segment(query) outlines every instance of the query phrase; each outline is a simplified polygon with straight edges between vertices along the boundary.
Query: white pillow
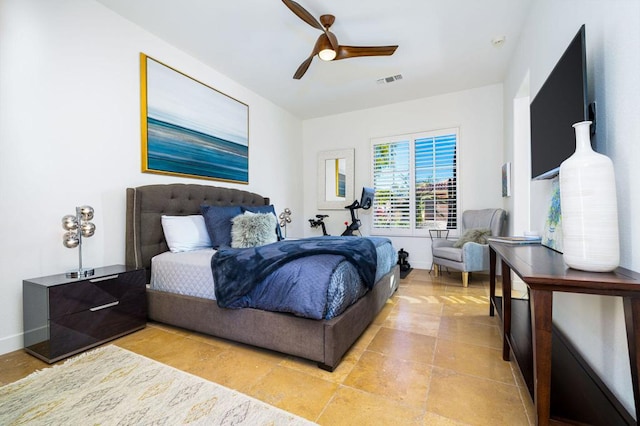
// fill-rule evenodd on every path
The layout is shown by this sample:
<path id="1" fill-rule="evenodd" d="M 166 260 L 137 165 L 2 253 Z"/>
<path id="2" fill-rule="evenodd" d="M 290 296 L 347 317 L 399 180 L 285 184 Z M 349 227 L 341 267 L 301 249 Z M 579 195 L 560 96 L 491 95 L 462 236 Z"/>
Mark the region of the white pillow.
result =
<path id="1" fill-rule="evenodd" d="M 211 248 L 212 244 L 207 230 L 203 216 L 199 215 L 179 216 L 170 216 L 162 215 L 161 220 L 165 238 L 171 252 L 179 252 L 196 250 L 200 249 Z"/>

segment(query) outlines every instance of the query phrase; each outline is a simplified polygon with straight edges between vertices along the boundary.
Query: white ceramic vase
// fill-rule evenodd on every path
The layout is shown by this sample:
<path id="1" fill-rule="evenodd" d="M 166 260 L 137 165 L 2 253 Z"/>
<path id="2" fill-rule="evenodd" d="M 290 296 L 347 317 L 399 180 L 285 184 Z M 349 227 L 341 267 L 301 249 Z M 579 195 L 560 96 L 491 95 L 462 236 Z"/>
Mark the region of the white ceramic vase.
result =
<path id="1" fill-rule="evenodd" d="M 619 264 L 619 244 L 617 202 L 613 164 L 609 158 L 592 150 L 590 140 L 590 120 L 574 124 L 576 139 L 576 152 L 561 164 L 559 177 L 563 236 L 563 257 L 566 264 L 572 268 L 586 271 L 605 272 L 614 270 Z"/>

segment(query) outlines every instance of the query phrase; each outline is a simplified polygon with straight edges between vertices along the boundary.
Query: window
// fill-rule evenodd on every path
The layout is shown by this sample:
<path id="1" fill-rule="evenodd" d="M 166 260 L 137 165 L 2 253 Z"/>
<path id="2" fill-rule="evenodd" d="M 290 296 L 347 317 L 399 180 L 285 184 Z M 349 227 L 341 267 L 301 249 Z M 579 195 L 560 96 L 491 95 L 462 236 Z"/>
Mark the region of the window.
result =
<path id="1" fill-rule="evenodd" d="M 376 192 L 373 207 L 372 232 L 380 234 L 409 235 L 427 235 L 428 229 L 457 229 L 457 151 L 458 129 L 447 129 L 445 130 L 392 137 L 372 139 L 373 181 Z"/>

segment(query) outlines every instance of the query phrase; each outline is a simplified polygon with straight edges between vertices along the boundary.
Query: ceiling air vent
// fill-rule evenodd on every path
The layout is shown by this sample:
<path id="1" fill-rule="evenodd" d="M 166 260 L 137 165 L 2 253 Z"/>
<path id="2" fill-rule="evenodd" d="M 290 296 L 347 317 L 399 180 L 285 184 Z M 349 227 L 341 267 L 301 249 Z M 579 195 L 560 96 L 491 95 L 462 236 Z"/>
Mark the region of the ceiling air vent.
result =
<path id="1" fill-rule="evenodd" d="M 397 75 L 391 76 L 383 78 L 377 80 L 377 84 L 384 84 L 391 83 L 395 81 L 400 80 L 403 78 L 401 74 L 399 74 Z"/>

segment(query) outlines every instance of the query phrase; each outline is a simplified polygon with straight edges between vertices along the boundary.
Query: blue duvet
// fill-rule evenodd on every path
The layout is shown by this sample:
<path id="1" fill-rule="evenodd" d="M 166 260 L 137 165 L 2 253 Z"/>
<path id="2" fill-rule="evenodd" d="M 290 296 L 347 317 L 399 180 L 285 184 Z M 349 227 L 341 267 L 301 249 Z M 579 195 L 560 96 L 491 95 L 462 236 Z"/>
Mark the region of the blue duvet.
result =
<path id="1" fill-rule="evenodd" d="M 220 248 L 211 261 L 215 284 L 216 299 L 219 306 L 229 308 L 251 307 L 266 310 L 292 313 L 296 315 L 314 319 L 331 318 L 359 299 L 383 275 L 377 270 L 378 260 L 377 250 L 380 245 L 387 244 L 391 248 L 384 253 L 394 252 L 388 239 L 380 238 L 334 237 L 320 237 L 300 240 L 283 241 L 259 247 L 243 249 Z M 382 260 L 395 263 L 395 258 Z"/>

